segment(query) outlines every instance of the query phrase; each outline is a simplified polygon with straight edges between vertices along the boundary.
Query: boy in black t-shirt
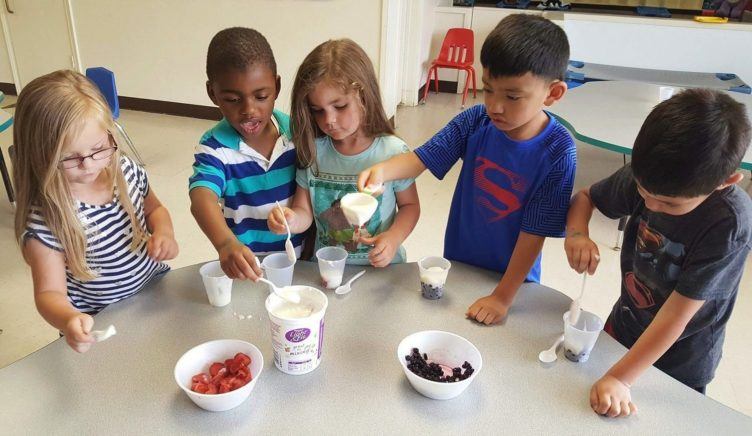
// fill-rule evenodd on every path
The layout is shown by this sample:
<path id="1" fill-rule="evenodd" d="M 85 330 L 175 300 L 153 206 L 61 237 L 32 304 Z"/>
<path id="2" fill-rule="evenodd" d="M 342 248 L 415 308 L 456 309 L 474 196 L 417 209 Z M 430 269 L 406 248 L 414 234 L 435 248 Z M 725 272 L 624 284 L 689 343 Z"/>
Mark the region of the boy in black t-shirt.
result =
<path id="1" fill-rule="evenodd" d="M 703 393 L 713 377 L 721 356 L 725 327 L 733 308 L 746 259 L 752 245 L 752 200 L 737 184 L 744 178 L 737 170 L 750 142 L 750 124 L 744 106 L 722 92 L 703 89 L 689 89 L 656 106 L 646 119 L 635 141 L 631 164 L 573 197 L 568 217 L 565 247 L 570 266 L 579 272 L 594 273 L 599 259 L 597 245 L 588 237 L 588 224 L 594 207 L 610 218 L 628 217 L 621 257 L 621 294 L 606 323 L 604 330 L 630 350 L 591 388 L 590 403 L 595 412 L 612 417 L 629 415 L 637 410 L 631 400 L 630 387 L 648 366 L 653 365 L 685 384 Z"/>

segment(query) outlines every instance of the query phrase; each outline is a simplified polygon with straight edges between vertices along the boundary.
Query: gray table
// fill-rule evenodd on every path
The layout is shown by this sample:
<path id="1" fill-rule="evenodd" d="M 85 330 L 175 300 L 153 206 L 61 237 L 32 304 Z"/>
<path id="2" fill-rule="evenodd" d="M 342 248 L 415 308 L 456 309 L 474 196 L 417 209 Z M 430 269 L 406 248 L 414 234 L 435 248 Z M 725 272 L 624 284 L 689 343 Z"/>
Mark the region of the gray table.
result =
<path id="1" fill-rule="evenodd" d="M 591 384 L 624 353 L 624 348 L 603 333 L 588 363 L 578 364 L 562 360 L 546 369 L 537 362 L 537 353 L 548 346 L 562 331 L 562 315 L 571 300 L 562 294 L 540 285 L 525 285 L 505 326 L 483 327 L 463 318 L 466 307 L 497 284 L 498 274 L 458 264 L 453 265 L 442 301 L 423 300 L 419 292 L 417 265 L 405 264 L 379 270 L 369 270 L 349 295 L 340 298 L 330 294 L 321 367 L 302 377 L 283 374 L 273 366 L 268 319 L 262 303 L 267 294 L 265 286 L 236 282 L 231 305 L 217 309 L 208 304 L 196 266 L 173 271 L 141 293 L 107 309 L 95 318 L 98 328 L 114 323 L 119 334 L 82 355 L 74 354 L 61 339 L 0 371 L 0 414 L 2 433 L 105 434 L 136 433 L 158 434 L 225 433 L 252 434 L 374 434 L 505 433 L 516 434 L 611 434 L 615 433 L 670 434 L 706 433 L 710 429 L 717 434 L 750 434 L 752 419 L 693 391 L 653 368 L 646 372 L 632 392 L 640 408 L 639 416 L 613 421 L 593 414 L 587 398 Z M 201 410 L 174 384 L 173 364 L 189 347 L 217 338 L 239 338 L 258 345 L 267 363 L 250 398 L 236 409 L 218 414 Z M 407 334 L 426 329 L 450 330 L 471 340 L 483 354 L 484 366 L 473 383 L 460 397 L 444 402 L 424 398 L 410 387 L 396 359 L 396 346 Z M 303 262 L 296 265 L 295 283 L 316 283 L 317 266 Z M 252 314 L 251 320 L 238 320 L 232 313 Z M 359 269 L 348 266 L 348 275 Z"/>
<path id="2" fill-rule="evenodd" d="M 577 139 L 586 143 L 624 154 L 631 154 L 633 145 L 639 131 L 648 114 L 659 102 L 659 85 L 640 82 L 614 81 L 601 81 L 599 82 L 588 82 L 567 92 L 564 98 L 549 109 L 572 133 Z M 748 117 L 752 120 L 752 96 L 735 92 L 727 92 L 733 99 L 746 105 Z M 743 157 L 741 168 L 752 171 L 752 145 Z"/>

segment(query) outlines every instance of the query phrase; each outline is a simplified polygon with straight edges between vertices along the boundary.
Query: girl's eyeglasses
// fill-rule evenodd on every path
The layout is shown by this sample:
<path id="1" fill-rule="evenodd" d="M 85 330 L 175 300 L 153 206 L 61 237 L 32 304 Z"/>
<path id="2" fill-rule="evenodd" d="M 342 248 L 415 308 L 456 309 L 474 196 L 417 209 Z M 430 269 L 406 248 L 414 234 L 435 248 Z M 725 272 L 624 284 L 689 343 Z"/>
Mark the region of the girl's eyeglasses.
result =
<path id="1" fill-rule="evenodd" d="M 73 157 L 64 159 L 59 162 L 59 167 L 63 169 L 71 169 L 79 167 L 83 164 L 86 159 L 90 158 L 93 160 L 103 160 L 112 156 L 118 148 L 110 135 L 109 139 L 110 147 L 102 149 L 85 156 Z"/>

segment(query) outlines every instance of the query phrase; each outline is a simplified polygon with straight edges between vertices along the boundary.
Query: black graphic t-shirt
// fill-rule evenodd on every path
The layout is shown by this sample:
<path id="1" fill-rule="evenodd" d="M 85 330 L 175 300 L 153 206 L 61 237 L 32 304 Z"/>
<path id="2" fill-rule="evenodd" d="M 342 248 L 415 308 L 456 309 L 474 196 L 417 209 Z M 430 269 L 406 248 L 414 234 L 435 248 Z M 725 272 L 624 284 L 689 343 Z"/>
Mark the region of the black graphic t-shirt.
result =
<path id="1" fill-rule="evenodd" d="M 638 193 L 630 166 L 626 166 L 609 177 L 591 187 L 590 194 L 597 209 L 611 219 L 628 216 L 621 257 L 622 286 L 620 298 L 615 304 L 609 317 L 610 325 L 617 340 L 629 349 L 647 328 L 671 293 L 675 291 L 688 298 L 705 301 L 677 341 L 654 365 L 679 381 L 693 387 L 703 386 L 711 381 L 721 356 L 726 324 L 733 309 L 746 258 L 752 246 L 752 200 L 740 187 L 732 186 L 715 192 L 691 212 L 680 217 L 649 211 Z"/>

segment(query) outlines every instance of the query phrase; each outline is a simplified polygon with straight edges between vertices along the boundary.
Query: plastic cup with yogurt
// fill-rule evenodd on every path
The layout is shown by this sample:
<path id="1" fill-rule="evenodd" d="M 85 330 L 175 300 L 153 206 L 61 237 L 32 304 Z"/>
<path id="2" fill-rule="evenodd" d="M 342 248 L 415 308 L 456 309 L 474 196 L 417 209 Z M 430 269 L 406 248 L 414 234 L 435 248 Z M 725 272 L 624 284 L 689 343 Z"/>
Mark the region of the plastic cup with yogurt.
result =
<path id="1" fill-rule="evenodd" d="M 360 227 L 369 221 L 375 212 L 378 206 L 378 200 L 371 195 L 359 192 L 354 193 L 350 193 L 343 196 L 340 201 L 340 206 L 349 224 Z"/>
<path id="2" fill-rule="evenodd" d="M 421 284 L 421 291 L 424 298 L 435 300 L 442 298 L 444 291 L 444 287 L 451 263 L 443 257 L 435 256 L 430 256 L 422 259 L 418 262 Z"/>
<path id="3" fill-rule="evenodd" d="M 571 361 L 576 362 L 586 362 L 597 340 L 600 333 L 604 326 L 602 319 L 593 313 L 585 311 L 581 312 L 576 324 L 572 325 L 569 318 L 569 310 L 563 315 L 564 327 L 564 336 L 563 345 L 565 357 Z"/>
<path id="4" fill-rule="evenodd" d="M 226 276 L 221 268 L 219 260 L 204 264 L 199 270 L 210 304 L 217 307 L 223 307 L 230 303 L 231 299 L 231 293 L 233 280 Z"/>
<path id="5" fill-rule="evenodd" d="M 316 252 L 316 256 L 318 263 L 322 284 L 328 289 L 335 289 L 341 284 L 348 253 L 346 250 L 340 247 L 323 247 Z"/>
<path id="6" fill-rule="evenodd" d="M 321 361 L 324 329 L 324 317 L 328 302 L 326 295 L 318 289 L 307 286 L 287 286 L 283 291 L 297 293 L 301 298 L 300 303 L 294 304 L 279 297 L 275 294 L 270 294 L 267 298 L 265 304 L 270 320 L 274 361 L 276 368 L 287 374 L 297 375 L 309 373 L 317 368 Z"/>

